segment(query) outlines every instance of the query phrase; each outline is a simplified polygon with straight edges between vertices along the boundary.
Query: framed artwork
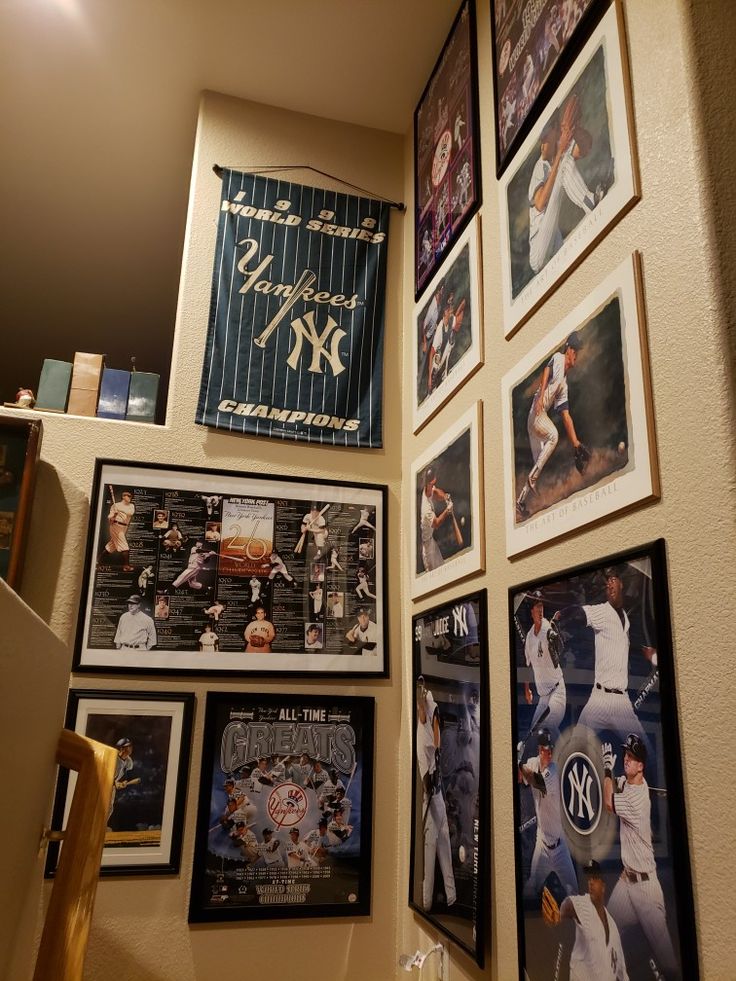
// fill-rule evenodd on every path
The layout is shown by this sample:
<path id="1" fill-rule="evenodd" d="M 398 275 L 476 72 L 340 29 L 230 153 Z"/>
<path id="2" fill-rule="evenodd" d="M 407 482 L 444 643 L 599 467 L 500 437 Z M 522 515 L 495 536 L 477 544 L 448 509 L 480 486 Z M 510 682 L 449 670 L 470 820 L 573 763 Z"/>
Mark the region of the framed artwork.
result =
<path id="1" fill-rule="evenodd" d="M 237 692 L 209 692 L 207 698 L 200 792 L 189 915 L 189 922 L 253 920 L 312 917 L 356 917 L 370 914 L 374 709 L 374 698 L 337 695 L 264 694 Z"/>
<path id="2" fill-rule="evenodd" d="M 10 587 L 17 590 L 20 586 L 36 478 L 36 472 L 42 437 L 42 424 L 41 420 L 15 419 L 0 415 L 0 575 Z"/>
<path id="3" fill-rule="evenodd" d="M 612 273 L 505 376 L 502 383 L 505 474 L 505 514 L 507 555 L 514 555 L 583 526 L 659 496 L 659 485 L 640 258 L 636 252 Z"/>
<path id="4" fill-rule="evenodd" d="M 509 617 L 514 765 L 515 844 L 520 978 L 538 981 L 552 977 L 608 977 L 635 980 L 699 978 L 679 741 L 664 541 L 660 541 L 510 589 Z"/>
<path id="5" fill-rule="evenodd" d="M 387 676 L 386 617 L 386 488 L 382 486 L 176 467 L 98 459 L 93 483 L 85 571 L 75 651 L 75 671 L 144 672 Z"/>
<path id="6" fill-rule="evenodd" d="M 411 523 L 411 544 L 414 566 L 412 581 L 412 598 L 416 599 L 484 569 L 484 526 L 482 502 L 482 404 L 480 400 L 460 417 L 412 464 L 413 519 Z"/>
<path id="7" fill-rule="evenodd" d="M 116 748 L 118 753 L 100 874 L 104 876 L 170 874 L 179 873 L 195 696 L 188 693 L 94 690 L 72 689 L 69 694 L 65 727 L 81 735 Z M 56 793 L 53 821 L 54 828 L 65 827 L 76 783 L 76 774 L 61 769 Z M 47 849 L 46 877 L 55 875 L 62 843 L 51 841 Z"/>
<path id="8" fill-rule="evenodd" d="M 591 249 L 639 199 L 639 183 L 623 11 L 620 0 L 614 0 L 573 64 L 548 107 L 531 130 L 514 161 L 499 182 L 501 221 L 501 258 L 504 329 L 507 337 L 529 318 Z"/>
<path id="9" fill-rule="evenodd" d="M 431 283 L 422 303 L 415 308 L 413 342 L 415 372 L 414 377 L 413 425 L 416 433 L 440 409 L 483 362 L 483 327 L 480 248 L 480 223 L 477 215 L 459 239 Z"/>
<path id="10" fill-rule="evenodd" d="M 491 0 L 491 17 L 496 137 L 497 177 L 502 174 L 544 105 L 563 77 L 565 72 L 609 0 L 564 0 L 560 3 L 545 4 L 533 3 L 528 0 Z"/>
<path id="11" fill-rule="evenodd" d="M 479 154 L 480 150 L 478 115 L 477 47 L 474 0 L 463 0 L 447 39 L 414 114 L 415 244 L 415 299 L 419 298 L 447 253 L 479 206 L 481 199 Z"/>
<path id="12" fill-rule="evenodd" d="M 489 729 L 486 708 L 489 703 L 486 611 L 487 599 L 485 589 L 425 611 L 412 619 L 414 715 L 412 825 L 409 905 L 483 966 L 489 831 L 488 791 Z"/>

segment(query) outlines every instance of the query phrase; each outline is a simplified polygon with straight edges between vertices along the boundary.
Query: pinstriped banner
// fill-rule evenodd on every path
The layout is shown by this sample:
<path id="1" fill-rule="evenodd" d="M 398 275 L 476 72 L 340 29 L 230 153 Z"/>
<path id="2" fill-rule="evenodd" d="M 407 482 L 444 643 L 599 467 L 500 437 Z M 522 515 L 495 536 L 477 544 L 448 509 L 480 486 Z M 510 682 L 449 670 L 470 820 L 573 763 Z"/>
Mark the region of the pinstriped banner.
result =
<path id="1" fill-rule="evenodd" d="M 196 423 L 234 432 L 338 446 L 382 447 L 382 368 L 385 289 L 389 205 L 384 202 L 225 169 L 216 246 L 207 341 Z"/>

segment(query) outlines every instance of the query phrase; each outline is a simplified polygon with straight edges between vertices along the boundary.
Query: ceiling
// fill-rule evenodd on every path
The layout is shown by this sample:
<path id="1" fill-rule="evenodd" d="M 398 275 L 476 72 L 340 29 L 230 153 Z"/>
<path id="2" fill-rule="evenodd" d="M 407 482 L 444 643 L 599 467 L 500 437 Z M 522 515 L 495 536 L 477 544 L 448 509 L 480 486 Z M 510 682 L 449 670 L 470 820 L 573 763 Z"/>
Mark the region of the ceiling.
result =
<path id="1" fill-rule="evenodd" d="M 458 7 L 455 0 L 287 0 L 269 4 L 243 0 L 0 0 L 0 107 L 3 179 L 0 183 L 0 282 L 5 342 L 0 360 L 0 397 L 12 398 L 19 383 L 35 388 L 44 356 L 71 361 L 75 349 L 104 352 L 113 367 L 127 367 L 134 353 L 138 369 L 168 374 L 199 93 L 206 89 L 303 112 L 402 133 L 410 130 L 413 110 Z"/>

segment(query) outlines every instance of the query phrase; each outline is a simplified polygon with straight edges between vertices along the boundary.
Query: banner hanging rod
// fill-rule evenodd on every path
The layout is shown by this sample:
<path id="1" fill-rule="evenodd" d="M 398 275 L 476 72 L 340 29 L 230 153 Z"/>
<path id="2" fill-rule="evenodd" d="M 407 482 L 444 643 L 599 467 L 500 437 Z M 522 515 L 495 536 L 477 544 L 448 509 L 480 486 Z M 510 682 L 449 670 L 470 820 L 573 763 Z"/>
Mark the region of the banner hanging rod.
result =
<path id="1" fill-rule="evenodd" d="M 250 173 L 263 174 L 274 171 L 295 170 L 308 170 L 340 183 L 355 190 L 359 191 L 385 203 L 401 212 L 406 212 L 406 205 L 402 202 L 396 202 L 346 181 L 341 178 L 318 169 L 310 165 L 290 165 L 257 167 L 251 166 L 224 167 L 218 164 L 213 164 L 213 172 L 221 179 L 224 169 L 232 169 Z"/>

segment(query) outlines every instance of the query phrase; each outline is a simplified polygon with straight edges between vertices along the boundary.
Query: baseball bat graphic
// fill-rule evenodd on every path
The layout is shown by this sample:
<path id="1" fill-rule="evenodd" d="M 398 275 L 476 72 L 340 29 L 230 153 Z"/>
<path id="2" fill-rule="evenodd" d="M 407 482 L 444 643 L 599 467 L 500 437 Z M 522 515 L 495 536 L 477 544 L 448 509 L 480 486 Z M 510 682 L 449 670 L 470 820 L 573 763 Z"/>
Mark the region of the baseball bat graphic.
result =
<path id="1" fill-rule="evenodd" d="M 530 729 L 523 741 L 523 747 L 526 748 L 526 745 L 535 730 L 540 727 L 550 713 L 550 706 L 547 706 Z"/>
<path id="2" fill-rule="evenodd" d="M 116 504 L 115 496 L 114 494 L 113 487 L 112 485 L 108 485 L 110 493 L 111 498 L 111 502 L 112 504 Z"/>
<path id="3" fill-rule="evenodd" d="M 316 280 L 316 276 L 312 271 L 307 269 L 302 274 L 300 278 L 294 286 L 291 294 L 286 302 L 284 303 L 275 316 L 261 333 L 254 339 L 254 343 L 260 348 L 264 348 L 268 340 L 276 328 L 295 304 L 305 289 L 309 287 Z"/>
<path id="4" fill-rule="evenodd" d="M 309 525 L 302 534 L 294 550 L 294 554 L 300 554 L 302 551 L 306 540 L 306 536 L 309 531 L 313 530 Z M 319 513 L 320 516 L 322 516 L 330 506 L 329 502 L 322 509 Z"/>
<path id="5" fill-rule="evenodd" d="M 463 537 L 459 526 L 455 517 L 454 510 L 451 515 L 455 539 L 458 545 L 463 545 Z"/>

